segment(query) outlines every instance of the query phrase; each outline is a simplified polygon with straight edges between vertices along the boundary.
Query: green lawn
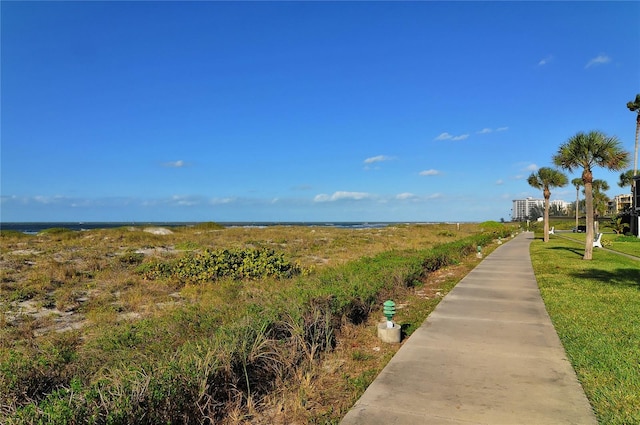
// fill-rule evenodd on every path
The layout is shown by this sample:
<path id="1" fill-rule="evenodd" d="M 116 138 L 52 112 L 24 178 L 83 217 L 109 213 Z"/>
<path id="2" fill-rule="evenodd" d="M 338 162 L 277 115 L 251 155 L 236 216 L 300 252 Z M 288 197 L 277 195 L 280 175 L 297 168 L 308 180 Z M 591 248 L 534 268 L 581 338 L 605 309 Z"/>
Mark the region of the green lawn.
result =
<path id="1" fill-rule="evenodd" d="M 640 238 L 606 233 L 602 237 L 602 243 L 605 248 L 631 255 L 638 257 L 640 257 Z M 585 233 L 563 233 L 556 235 L 551 235 L 551 237 L 562 238 L 569 238 L 578 242 L 580 246 L 584 246 L 585 238 Z"/>
<path id="2" fill-rule="evenodd" d="M 548 311 L 569 357 L 601 424 L 640 424 L 640 261 L 599 249 L 591 261 L 582 260 L 583 247 L 571 240 L 555 237 L 545 244 L 538 238 L 531 244 L 531 257 L 540 289 Z M 640 246 L 636 243 L 629 242 L 630 245 Z"/>

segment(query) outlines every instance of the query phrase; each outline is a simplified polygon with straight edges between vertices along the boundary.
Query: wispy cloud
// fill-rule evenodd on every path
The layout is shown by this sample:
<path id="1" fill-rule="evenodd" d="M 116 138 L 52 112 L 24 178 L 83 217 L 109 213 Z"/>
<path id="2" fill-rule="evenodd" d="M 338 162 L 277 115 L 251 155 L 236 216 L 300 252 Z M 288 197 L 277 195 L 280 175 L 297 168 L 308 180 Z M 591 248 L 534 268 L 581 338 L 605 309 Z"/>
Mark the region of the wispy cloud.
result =
<path id="1" fill-rule="evenodd" d="M 185 161 L 181 160 L 176 160 L 178 161 L 168 162 L 167 162 L 162 165 L 166 167 L 177 168 L 181 168 L 185 166 L 187 166 L 186 165 Z"/>
<path id="2" fill-rule="evenodd" d="M 224 198 L 213 198 L 209 200 L 209 204 L 212 205 L 221 205 L 228 204 L 232 203 L 236 201 L 236 198 L 230 197 L 226 197 Z"/>
<path id="3" fill-rule="evenodd" d="M 379 155 L 377 156 L 371 157 L 364 160 L 365 165 L 366 164 L 371 164 L 379 162 L 389 161 L 393 159 L 393 157 L 383 155 Z"/>
<path id="4" fill-rule="evenodd" d="M 440 171 L 433 169 L 429 169 L 427 170 L 422 171 L 418 174 L 421 176 L 432 176 L 439 175 L 440 173 Z"/>
<path id="5" fill-rule="evenodd" d="M 498 179 L 495 184 L 498 185 L 503 185 L 504 183 L 505 182 L 501 179 Z"/>
<path id="6" fill-rule="evenodd" d="M 418 195 L 407 192 L 395 195 L 395 200 L 407 201 L 405 200 L 416 201 L 425 201 L 442 198 L 444 196 L 440 193 L 435 193 L 427 195 Z"/>
<path id="7" fill-rule="evenodd" d="M 590 68 L 590 67 L 604 64 L 608 63 L 612 60 L 609 56 L 602 54 L 596 57 L 591 59 L 585 66 L 585 69 Z"/>
<path id="8" fill-rule="evenodd" d="M 537 171 L 539 167 L 534 163 L 528 165 L 522 170 L 527 171 L 529 171 L 533 172 Z"/>
<path id="9" fill-rule="evenodd" d="M 47 205 L 50 204 L 57 204 L 57 203 L 69 201 L 72 198 L 68 198 L 60 195 L 51 196 L 47 196 L 37 195 L 32 198 L 34 202 Z"/>
<path id="10" fill-rule="evenodd" d="M 548 56 L 542 59 L 538 62 L 538 66 L 542 66 L 546 65 L 552 61 L 553 60 L 553 56 L 551 55 Z"/>
<path id="11" fill-rule="evenodd" d="M 401 200 L 414 199 L 418 197 L 415 194 L 407 192 L 403 193 L 401 193 L 396 195 L 396 199 Z"/>
<path id="12" fill-rule="evenodd" d="M 367 199 L 372 197 L 372 195 L 368 193 L 362 192 L 336 191 L 332 195 L 322 194 L 316 195 L 314 198 L 314 202 L 332 202 L 344 200 L 360 200 Z"/>
<path id="13" fill-rule="evenodd" d="M 495 129 L 494 129 L 486 127 L 476 132 L 476 134 L 489 134 L 495 132 L 503 132 L 508 130 L 508 127 L 499 127 Z"/>
<path id="14" fill-rule="evenodd" d="M 202 197 L 193 195 L 171 195 L 171 196 L 162 198 L 142 199 L 133 202 L 138 202 L 140 206 L 153 208 L 160 207 L 191 207 L 201 205 L 206 201 Z"/>
<path id="15" fill-rule="evenodd" d="M 433 140 L 447 140 L 456 141 L 463 140 L 469 137 L 469 134 L 463 134 L 455 136 L 448 133 L 447 132 L 443 132 Z"/>
<path id="16" fill-rule="evenodd" d="M 201 204 L 202 200 L 198 197 L 178 195 L 175 195 L 170 198 L 169 203 L 170 205 L 181 206 L 192 206 Z"/>

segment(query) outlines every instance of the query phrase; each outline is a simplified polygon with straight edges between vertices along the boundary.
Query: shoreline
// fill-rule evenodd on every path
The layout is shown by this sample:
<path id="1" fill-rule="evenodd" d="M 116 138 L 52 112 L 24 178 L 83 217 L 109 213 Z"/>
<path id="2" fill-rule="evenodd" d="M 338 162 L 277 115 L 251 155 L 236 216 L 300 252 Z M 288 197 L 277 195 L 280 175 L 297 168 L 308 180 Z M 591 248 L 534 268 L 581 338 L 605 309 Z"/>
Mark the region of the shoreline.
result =
<path id="1" fill-rule="evenodd" d="M 5 231 L 16 231 L 28 234 L 36 234 L 44 230 L 54 228 L 63 228 L 76 231 L 82 231 L 98 229 L 105 229 L 123 227 L 143 227 L 147 226 L 158 227 L 191 227 L 205 222 L 174 222 L 170 221 L 166 222 L 142 222 L 4 222 L 0 223 L 0 230 Z M 266 221 L 249 221 L 245 222 L 215 222 L 218 224 L 225 227 L 261 228 L 275 226 L 331 227 L 356 229 L 361 228 L 380 228 L 392 225 L 419 225 L 442 224 L 468 224 L 474 222 L 438 222 L 418 221 L 414 222 L 404 221 L 392 222 L 360 221 L 356 222 L 348 221 L 339 221 L 299 222 L 285 221 L 281 222 L 275 221 L 270 222 Z"/>

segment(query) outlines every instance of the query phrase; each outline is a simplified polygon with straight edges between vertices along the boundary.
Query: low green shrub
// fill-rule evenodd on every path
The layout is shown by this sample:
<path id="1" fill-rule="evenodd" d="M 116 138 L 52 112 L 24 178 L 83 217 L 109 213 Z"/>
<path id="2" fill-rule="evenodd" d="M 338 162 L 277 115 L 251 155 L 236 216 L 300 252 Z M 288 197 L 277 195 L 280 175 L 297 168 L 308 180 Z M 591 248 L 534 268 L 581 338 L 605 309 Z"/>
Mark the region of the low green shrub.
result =
<path id="1" fill-rule="evenodd" d="M 276 278 L 290 278 L 303 272 L 300 266 L 285 259 L 283 254 L 267 249 L 235 249 L 205 250 L 201 252 L 187 254 L 176 260 L 169 262 L 157 261 L 145 264 L 138 268 L 138 272 L 145 278 L 151 280 L 161 278 L 174 278 L 184 282 L 205 283 L 215 281 L 222 278 L 228 278 L 240 280 L 245 279 Z"/>
<path id="2" fill-rule="evenodd" d="M 191 241 L 187 241 L 185 242 L 181 242 L 175 245 L 175 249 L 178 250 L 188 251 L 192 250 L 196 250 L 202 248 L 199 244 Z"/>
<path id="3" fill-rule="evenodd" d="M 195 225 L 194 226 L 195 229 L 204 230 L 220 230 L 225 228 L 224 226 L 218 223 L 212 222 L 202 222 L 204 223 L 199 223 Z"/>
<path id="4" fill-rule="evenodd" d="M 12 230 L 0 229 L 0 237 L 7 238 L 24 238 L 32 236 L 25 233 L 14 230 Z"/>
<path id="5" fill-rule="evenodd" d="M 73 240 L 79 238 L 83 232 L 72 230 L 67 228 L 59 227 L 54 228 L 44 229 L 37 234 L 40 236 L 44 236 L 59 240 L 59 241 L 68 240 Z"/>
<path id="6" fill-rule="evenodd" d="M 144 258 L 144 254 L 133 251 L 127 251 L 119 257 L 120 264 L 121 263 L 127 265 L 136 265 L 141 264 Z"/>

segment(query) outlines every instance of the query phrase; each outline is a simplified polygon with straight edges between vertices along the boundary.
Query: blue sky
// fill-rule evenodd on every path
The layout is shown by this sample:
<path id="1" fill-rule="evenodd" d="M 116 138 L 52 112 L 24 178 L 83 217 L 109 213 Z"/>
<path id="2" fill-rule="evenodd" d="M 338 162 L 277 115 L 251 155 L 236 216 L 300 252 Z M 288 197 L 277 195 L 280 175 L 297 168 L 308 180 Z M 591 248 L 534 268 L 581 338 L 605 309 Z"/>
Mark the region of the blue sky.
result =
<path id="1" fill-rule="evenodd" d="M 600 130 L 618 137 L 631 154 L 634 146 L 635 116 L 624 106 L 640 92 L 640 2 L 1 2 L 1 221 L 476 221 L 509 219 L 513 199 L 542 195 L 525 183 L 528 175 L 539 167 L 549 166 L 559 146 L 578 131 Z M 597 169 L 594 176 L 610 182 L 609 196 L 627 192 L 616 185 L 618 174 Z M 552 199 L 574 200 L 575 189 L 568 187 L 552 191 Z"/>

